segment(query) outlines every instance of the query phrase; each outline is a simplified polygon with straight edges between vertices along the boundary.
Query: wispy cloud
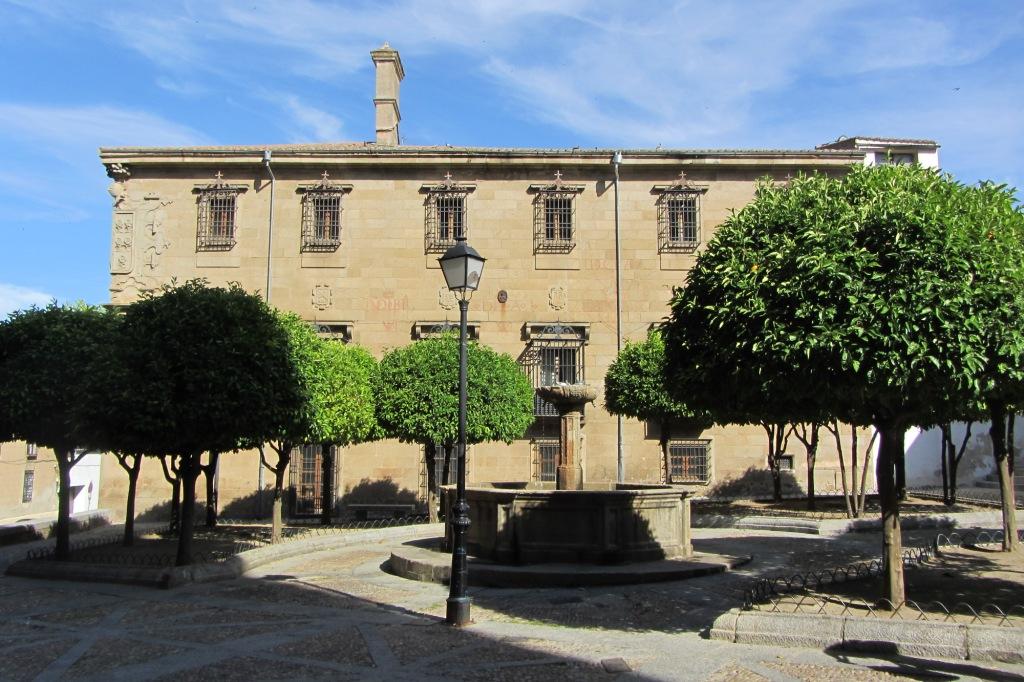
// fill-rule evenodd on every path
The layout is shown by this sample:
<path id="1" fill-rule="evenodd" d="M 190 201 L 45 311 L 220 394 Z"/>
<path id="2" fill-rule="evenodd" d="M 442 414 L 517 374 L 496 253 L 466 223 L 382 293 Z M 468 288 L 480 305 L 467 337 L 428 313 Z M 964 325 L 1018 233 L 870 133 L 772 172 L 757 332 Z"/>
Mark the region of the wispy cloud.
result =
<path id="1" fill-rule="evenodd" d="M 6 318 L 11 312 L 35 305 L 43 306 L 55 298 L 47 293 L 24 287 L 0 282 L 0 319 Z"/>
<path id="2" fill-rule="evenodd" d="M 204 143 L 206 136 L 191 128 L 147 112 L 102 105 L 96 106 L 61 107 L 19 103 L 0 103 L 0 128 L 8 134 L 13 133 L 54 145 L 92 146 L 117 145 L 158 145 L 175 146 Z"/>
<path id="3" fill-rule="evenodd" d="M 294 136 L 301 141 L 337 141 L 343 138 L 343 125 L 341 120 L 334 115 L 304 102 L 295 95 L 285 95 L 280 98 L 280 102 L 285 111 L 289 114 L 294 124 Z"/>

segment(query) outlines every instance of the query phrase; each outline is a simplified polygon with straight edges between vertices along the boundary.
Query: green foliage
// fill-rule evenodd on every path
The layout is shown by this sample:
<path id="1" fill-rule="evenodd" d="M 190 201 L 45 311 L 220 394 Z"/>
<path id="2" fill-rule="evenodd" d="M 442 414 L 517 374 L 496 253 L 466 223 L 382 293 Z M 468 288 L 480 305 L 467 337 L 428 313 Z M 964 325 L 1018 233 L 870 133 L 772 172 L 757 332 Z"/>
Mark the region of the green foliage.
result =
<path id="1" fill-rule="evenodd" d="M 605 378 L 605 406 L 609 413 L 645 420 L 650 419 L 662 422 L 669 419 L 690 421 L 709 426 L 707 415 L 696 413 L 685 404 L 670 397 L 664 381 L 665 345 L 660 333 L 653 329 L 643 342 L 628 342 L 608 369 Z"/>
<path id="2" fill-rule="evenodd" d="M 799 177 L 784 187 L 761 182 L 755 201 L 726 220 L 690 274 L 686 288 L 675 291 L 670 319 L 664 325 L 667 355 L 666 370 L 672 392 L 712 411 L 718 421 L 751 421 L 767 414 L 775 421 L 818 421 L 831 414 L 849 423 L 906 424 L 933 422 L 937 413 L 952 413 L 977 396 L 982 371 L 991 360 L 986 341 L 992 300 L 1004 293 L 996 270 L 1009 263 L 1019 269 L 1021 239 L 995 226 L 1012 217 L 1001 188 L 964 186 L 947 177 L 916 166 L 855 167 L 845 178 Z M 980 282 L 992 283 L 992 292 L 982 296 Z"/>
<path id="3" fill-rule="evenodd" d="M 377 363 L 367 351 L 356 346 L 349 346 L 320 338 L 310 324 L 294 314 L 277 311 L 278 322 L 287 335 L 289 355 L 297 373 L 305 397 L 274 439 L 289 445 L 312 442 L 327 442 L 343 445 L 370 440 L 377 429 L 373 391 L 373 382 L 377 369 Z"/>
<path id="4" fill-rule="evenodd" d="M 227 288 L 208 287 L 204 281 L 194 280 L 179 286 L 165 287 L 160 295 L 146 297 L 128 306 L 124 313 L 122 346 L 119 353 L 123 370 L 141 379 L 134 383 L 134 427 L 145 441 L 145 451 L 151 455 L 197 454 L 206 451 L 227 451 L 268 440 L 286 425 L 305 400 L 302 384 L 289 354 L 288 336 L 264 301 L 233 284 Z"/>
<path id="5" fill-rule="evenodd" d="M 457 439 L 459 393 L 458 389 L 459 341 L 454 335 L 446 335 L 440 338 L 420 340 L 410 345 L 392 350 L 382 358 L 376 390 L 379 422 L 386 434 L 406 442 L 429 443 L 454 443 Z M 471 443 L 498 440 L 508 443 L 523 435 L 533 420 L 533 390 L 529 380 L 511 357 L 475 343 L 468 344 L 468 363 L 467 441 Z"/>
<path id="6" fill-rule="evenodd" d="M 67 307 L 52 303 L 44 308 L 33 308 L 12 313 L 6 321 L 0 322 L 0 397 L 0 440 L 21 439 L 50 447 L 56 450 L 97 445 L 98 435 L 94 424 L 87 418 L 83 409 L 90 399 L 86 381 L 91 367 L 104 350 L 113 345 L 116 319 L 102 309 L 84 306 Z"/>

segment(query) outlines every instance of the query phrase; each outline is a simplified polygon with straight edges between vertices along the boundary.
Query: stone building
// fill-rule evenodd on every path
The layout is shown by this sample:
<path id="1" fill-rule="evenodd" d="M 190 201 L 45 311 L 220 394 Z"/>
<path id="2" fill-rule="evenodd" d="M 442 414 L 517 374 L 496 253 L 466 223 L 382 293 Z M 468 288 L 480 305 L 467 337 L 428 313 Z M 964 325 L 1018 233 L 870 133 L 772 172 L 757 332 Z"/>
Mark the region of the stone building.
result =
<path id="1" fill-rule="evenodd" d="M 111 304 L 125 304 L 169 281 L 202 277 L 214 284 L 233 282 L 265 295 L 272 305 L 297 312 L 330 338 L 363 345 L 379 357 L 384 350 L 430 335 L 459 316 L 438 267 L 437 258 L 461 233 L 488 261 L 469 311 L 471 336 L 518 359 L 537 385 L 555 381 L 592 383 L 599 397 L 585 412 L 584 476 L 588 485 L 607 485 L 619 476 L 618 421 L 603 409 L 603 377 L 621 342 L 641 338 L 665 316 L 672 287 L 681 286 L 699 251 L 730 212 L 752 199 L 756 180 L 767 175 L 780 181 L 801 172 L 843 173 L 852 164 L 864 163 L 867 152 L 853 144 L 798 150 L 587 149 L 475 148 L 400 144 L 399 84 L 404 75 L 399 53 L 386 46 L 371 53 L 376 67 L 375 142 L 168 148 L 104 148 L 99 154 L 112 180 Z M 766 435 L 760 427 L 717 427 L 674 440 L 671 478 L 705 494 L 764 494 Z M 414 504 L 423 497 L 427 473 L 417 446 L 386 441 L 347 448 L 335 458 L 336 505 L 387 500 Z M 515 444 L 481 444 L 470 448 L 467 475 L 471 482 L 551 480 L 557 428 L 550 406 L 538 399 L 536 424 Z M 219 475 L 220 503 L 227 517 L 267 510 L 266 480 L 255 452 L 223 455 Z M 656 482 L 661 475 L 658 436 L 647 423 L 622 421 L 623 479 Z M 294 512 L 313 512 L 320 507 L 318 453 L 310 447 L 293 459 Z M 145 463 L 137 510 L 158 507 L 170 491 L 156 462 Z M 104 464 L 103 507 L 120 509 L 127 482 L 112 458 Z M 833 447 L 819 455 L 819 489 L 840 487 Z M 795 482 L 803 479 L 800 450 L 792 446 Z"/>

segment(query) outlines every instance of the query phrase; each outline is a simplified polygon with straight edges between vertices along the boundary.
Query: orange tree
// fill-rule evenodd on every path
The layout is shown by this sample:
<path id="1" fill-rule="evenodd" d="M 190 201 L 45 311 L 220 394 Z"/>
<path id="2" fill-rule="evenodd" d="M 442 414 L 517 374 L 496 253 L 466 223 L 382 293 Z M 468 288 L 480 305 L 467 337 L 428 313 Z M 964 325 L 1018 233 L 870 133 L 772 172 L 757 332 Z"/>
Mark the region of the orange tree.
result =
<path id="1" fill-rule="evenodd" d="M 259 445 L 273 437 L 305 399 L 304 388 L 288 351 L 288 337 L 272 312 L 261 299 L 232 284 L 226 288 L 209 287 L 202 279 L 164 288 L 158 295 L 145 297 L 125 308 L 120 356 L 121 370 L 138 379 L 124 383 L 135 393 L 126 397 L 133 405 L 130 414 L 135 435 L 148 455 L 179 457 L 182 503 L 177 565 L 185 565 L 192 562 L 192 540 L 195 512 L 195 481 L 201 470 L 200 454 L 209 451 L 225 452 Z"/>
<path id="2" fill-rule="evenodd" d="M 101 309 L 85 306 L 68 307 L 52 303 L 46 307 L 12 313 L 6 321 L 0 323 L 0 440 L 21 439 L 51 448 L 54 452 L 58 471 L 58 512 L 56 534 L 56 559 L 68 560 L 70 549 L 70 471 L 89 449 L 98 445 L 99 435 L 94 422 L 86 416 L 86 408 L 95 398 L 87 389 L 89 369 L 103 352 L 114 344 L 115 318 Z"/>
<path id="3" fill-rule="evenodd" d="M 784 187 L 762 182 L 752 203 L 726 220 L 690 274 L 685 288 L 675 291 L 670 319 L 664 324 L 667 383 L 673 394 L 715 415 L 746 416 L 749 422 L 767 412 L 791 422 L 817 420 L 824 412 L 852 424 L 871 424 L 881 435 L 877 479 L 882 510 L 885 598 L 896 604 L 904 600 L 898 499 L 895 475 L 906 427 L 932 422 L 979 397 L 985 371 L 994 358 L 989 328 L 1005 315 L 993 312 L 993 299 L 1016 301 L 1021 290 L 1020 240 L 1004 224 L 1015 219 L 1004 211 L 1000 192 L 988 187 L 972 188 L 920 167 L 855 168 L 843 178 L 799 177 Z M 1017 243 L 1017 257 L 995 258 L 992 244 Z M 1015 384 L 1002 378 L 997 382 L 1013 394 Z M 1005 358 L 1018 357 L 1016 348 L 1007 343 Z M 1010 271 L 999 273 L 993 265 L 997 260 Z"/>
<path id="4" fill-rule="evenodd" d="M 428 474 L 428 510 L 432 520 L 436 520 L 437 489 L 434 475 L 436 447 L 440 443 L 445 448 L 444 477 L 447 481 L 452 450 L 457 440 L 459 397 L 459 340 L 456 335 L 447 334 L 439 338 L 425 339 L 387 352 L 382 359 L 376 386 L 377 416 L 384 435 L 423 445 Z M 469 343 L 467 351 L 468 374 L 467 443 L 501 440 L 507 443 L 522 436 L 533 421 L 533 387 L 512 357 L 476 343 Z"/>
<path id="5" fill-rule="evenodd" d="M 627 343 L 607 370 L 605 378 L 605 407 L 610 414 L 657 422 L 660 434 L 659 441 L 662 453 L 661 475 L 663 483 L 670 480 L 669 442 L 676 427 L 689 431 L 707 429 L 712 423 L 708 415 L 694 412 L 685 404 L 673 398 L 666 389 L 664 379 L 665 347 L 660 333 L 653 329 L 643 341 Z"/>

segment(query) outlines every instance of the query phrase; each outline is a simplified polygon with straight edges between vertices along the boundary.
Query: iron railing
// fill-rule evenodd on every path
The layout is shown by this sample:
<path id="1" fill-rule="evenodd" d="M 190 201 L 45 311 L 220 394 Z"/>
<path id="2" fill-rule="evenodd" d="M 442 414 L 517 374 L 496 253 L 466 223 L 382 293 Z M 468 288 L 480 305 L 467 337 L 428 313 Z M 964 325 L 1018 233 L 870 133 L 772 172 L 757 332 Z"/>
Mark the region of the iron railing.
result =
<path id="1" fill-rule="evenodd" d="M 712 472 L 711 445 L 710 439 L 691 439 L 687 440 L 670 440 L 668 445 L 669 459 L 669 477 L 671 483 L 692 483 L 705 484 L 710 481 Z"/>

